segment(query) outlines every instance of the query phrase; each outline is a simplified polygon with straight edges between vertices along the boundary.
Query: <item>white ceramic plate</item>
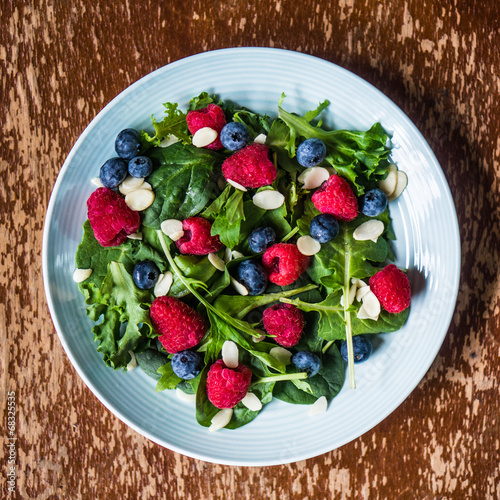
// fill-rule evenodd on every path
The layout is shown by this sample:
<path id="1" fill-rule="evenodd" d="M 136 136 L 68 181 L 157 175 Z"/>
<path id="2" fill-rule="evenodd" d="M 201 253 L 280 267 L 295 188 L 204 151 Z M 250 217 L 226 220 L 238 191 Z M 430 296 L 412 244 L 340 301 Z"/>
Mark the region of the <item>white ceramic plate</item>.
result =
<path id="1" fill-rule="evenodd" d="M 191 457 L 222 464 L 259 466 L 287 463 L 315 456 L 336 448 L 360 436 L 389 415 L 410 393 L 423 377 L 434 359 L 447 332 L 454 308 L 459 281 L 460 247 L 457 219 L 449 189 L 440 167 L 424 139 L 405 114 L 384 95 L 362 79 L 331 63 L 303 54 L 276 49 L 236 48 L 203 53 L 175 62 L 148 75 L 124 91 L 102 110 L 80 137 L 65 162 L 53 190 L 45 222 L 43 248 L 43 273 L 49 308 L 62 345 L 78 373 L 100 401 L 123 422 L 158 444 Z M 332 103 L 326 114 L 326 125 L 337 128 L 366 129 L 378 120 L 393 137 L 393 159 L 409 176 L 408 188 L 391 207 L 397 238 L 397 265 L 408 269 L 413 288 L 412 307 L 408 322 L 399 332 L 379 336 L 371 360 L 356 367 L 357 390 L 350 390 L 348 382 L 325 414 L 308 418 L 308 406 L 296 406 L 274 401 L 252 422 L 240 429 L 211 433 L 196 423 L 193 406 L 178 399 L 173 391 L 155 394 L 155 382 L 138 369 L 128 373 L 116 372 L 104 365 L 90 334 L 92 323 L 85 315 L 84 301 L 72 279 L 75 252 L 82 235 L 81 227 L 86 217 L 86 200 L 94 188 L 90 182 L 106 159 L 114 155 L 114 138 L 122 128 L 150 128 L 150 116 L 162 117 L 164 101 L 178 102 L 185 110 L 189 99 L 202 91 L 217 94 L 259 112 L 277 114 L 277 103 L 282 92 L 286 92 L 285 109 L 301 113 L 314 108 L 325 98 Z"/>

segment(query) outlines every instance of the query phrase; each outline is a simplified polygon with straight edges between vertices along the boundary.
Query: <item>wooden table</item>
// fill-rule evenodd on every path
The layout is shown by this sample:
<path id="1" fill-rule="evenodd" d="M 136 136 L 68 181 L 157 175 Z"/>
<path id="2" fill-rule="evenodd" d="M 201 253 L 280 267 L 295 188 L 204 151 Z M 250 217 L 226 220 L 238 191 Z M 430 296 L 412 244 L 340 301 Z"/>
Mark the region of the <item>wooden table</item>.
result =
<path id="1" fill-rule="evenodd" d="M 140 498 L 203 499 L 207 498 L 304 499 L 349 498 L 431 499 L 500 498 L 500 427 L 499 404 L 500 311 L 498 269 L 499 254 L 500 64 L 500 4 L 494 0 L 485 0 L 474 9 L 464 1 L 427 0 L 369 0 L 249 2 L 180 2 L 80 0 L 6 0 L 0 7 L 1 26 L 0 47 L 2 128 L 0 177 L 1 262 L 0 313 L 2 355 L 0 359 L 4 466 L 2 470 L 2 497 L 7 493 L 9 391 L 15 391 L 17 440 L 15 448 L 16 494 L 18 498 Z M 84 385 L 66 357 L 51 322 L 42 286 L 41 253 L 43 223 L 50 194 L 65 157 L 86 126 L 104 105 L 134 81 L 165 64 L 195 53 L 231 46 L 265 46 L 286 48 L 315 55 L 343 66 L 377 86 L 407 113 L 431 145 L 447 177 L 457 209 L 462 243 L 462 274 L 457 305 L 445 342 L 428 373 L 404 403 L 373 430 L 341 448 L 312 459 L 283 466 L 251 468 L 214 465 L 176 454 L 155 444 L 128 428 L 104 407 Z"/>

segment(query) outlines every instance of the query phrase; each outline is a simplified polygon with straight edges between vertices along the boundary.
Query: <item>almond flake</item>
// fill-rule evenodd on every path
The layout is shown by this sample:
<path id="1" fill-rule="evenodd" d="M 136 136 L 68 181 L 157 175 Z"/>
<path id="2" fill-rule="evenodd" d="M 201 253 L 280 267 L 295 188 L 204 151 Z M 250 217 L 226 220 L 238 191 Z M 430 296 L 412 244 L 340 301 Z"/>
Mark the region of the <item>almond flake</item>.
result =
<path id="1" fill-rule="evenodd" d="M 190 402 L 195 402 L 196 400 L 196 395 L 194 394 L 188 394 L 178 388 L 176 388 L 176 394 L 179 399 L 183 401 Z"/>
<path id="2" fill-rule="evenodd" d="M 232 417 L 233 413 L 233 408 L 223 409 L 218 412 L 212 419 L 211 424 L 208 430 L 211 432 L 214 432 L 219 430 L 226 426 L 230 421 Z"/>
<path id="3" fill-rule="evenodd" d="M 224 253 L 224 262 L 228 263 L 230 261 L 233 259 L 233 255 L 230 248 L 228 247 L 226 247 Z"/>
<path id="4" fill-rule="evenodd" d="M 224 262 L 218 255 L 214 253 L 210 253 L 209 255 L 208 253 L 208 259 L 211 264 L 217 269 L 220 271 L 224 272 L 226 267 Z"/>
<path id="5" fill-rule="evenodd" d="M 234 250 L 233 252 L 232 250 L 232 254 L 234 258 L 235 259 L 239 259 L 245 257 L 241 252 Z"/>
<path id="6" fill-rule="evenodd" d="M 299 176 L 297 179 L 302 184 L 304 189 L 314 189 L 320 187 L 325 181 L 329 179 L 330 174 L 326 168 L 320 167 L 311 167 L 305 169 Z"/>
<path id="7" fill-rule="evenodd" d="M 368 319 L 376 321 L 378 319 L 378 315 L 377 317 L 374 317 L 368 314 L 364 306 L 364 304 L 362 304 L 359 309 L 358 311 L 357 318 L 362 320 L 364 319 Z"/>
<path id="8" fill-rule="evenodd" d="M 245 192 L 247 191 L 247 188 L 237 182 L 230 179 L 227 179 L 227 183 L 234 187 L 236 189 Z"/>
<path id="9" fill-rule="evenodd" d="M 265 210 L 273 210 L 278 208 L 282 206 L 285 200 L 284 195 L 278 191 L 274 190 L 265 190 L 257 193 L 252 197 L 253 202 L 256 206 Z"/>
<path id="10" fill-rule="evenodd" d="M 356 296 L 356 298 L 358 302 L 362 300 L 365 295 L 369 292 L 370 292 L 370 287 L 368 286 L 361 286 L 361 287 L 357 289 Z"/>
<path id="11" fill-rule="evenodd" d="M 266 135 L 261 133 L 255 137 L 254 142 L 260 144 L 265 144 L 267 139 L 267 137 Z"/>
<path id="12" fill-rule="evenodd" d="M 259 329 L 255 329 L 256 332 L 261 334 L 258 336 L 252 336 L 252 340 L 254 343 L 258 343 L 266 339 L 266 336 L 263 331 Z"/>
<path id="13" fill-rule="evenodd" d="M 269 352 L 270 356 L 271 356 L 278 361 L 286 365 L 290 364 L 292 355 L 292 353 L 286 349 L 282 347 L 276 346 L 278 347 L 273 347 Z"/>
<path id="14" fill-rule="evenodd" d="M 320 414 L 325 413 L 328 407 L 328 402 L 325 396 L 322 396 L 317 399 L 315 403 L 313 403 L 309 409 L 308 414 L 310 416 L 314 416 Z"/>
<path id="15" fill-rule="evenodd" d="M 184 231 L 181 231 L 173 233 L 168 237 L 174 242 L 175 242 L 182 238 L 184 235 Z"/>
<path id="16" fill-rule="evenodd" d="M 230 282 L 233 287 L 239 294 L 244 296 L 248 295 L 249 292 L 248 291 L 243 285 L 233 278 L 231 276 Z"/>
<path id="17" fill-rule="evenodd" d="M 389 197 L 395 191 L 397 183 L 398 171 L 396 164 L 389 164 L 388 174 L 386 178 L 378 182 L 378 187 Z"/>
<path id="18" fill-rule="evenodd" d="M 399 197 L 407 186 L 408 179 L 406 173 L 402 171 L 398 171 L 397 178 L 397 184 L 395 189 L 393 193 L 389 196 L 388 197 L 388 201 L 392 201 Z"/>
<path id="19" fill-rule="evenodd" d="M 351 283 L 356 285 L 358 288 L 366 286 L 369 286 L 364 281 L 356 278 L 351 278 Z"/>
<path id="20" fill-rule="evenodd" d="M 131 192 L 140 188 L 144 183 L 144 178 L 138 178 L 131 176 L 127 176 L 123 182 L 119 185 L 119 190 L 121 194 L 126 195 Z"/>
<path id="21" fill-rule="evenodd" d="M 127 365 L 126 368 L 127 371 L 130 371 L 136 368 L 138 363 L 137 362 L 136 357 L 133 351 L 129 351 L 129 355 L 131 356 L 131 359 Z"/>
<path id="22" fill-rule="evenodd" d="M 156 297 L 167 295 L 170 289 L 173 282 L 173 275 L 171 271 L 168 271 L 160 275 L 154 288 L 153 292 Z"/>
<path id="23" fill-rule="evenodd" d="M 221 353 L 222 355 L 222 359 L 225 365 L 229 368 L 237 368 L 239 364 L 239 353 L 237 345 L 232 341 L 226 340 L 223 345 Z"/>
<path id="24" fill-rule="evenodd" d="M 149 207 L 154 201 L 155 197 L 154 193 L 150 190 L 141 188 L 130 192 L 125 196 L 125 202 L 132 210 L 137 211 L 142 211 Z"/>
<path id="25" fill-rule="evenodd" d="M 252 411 L 260 411 L 262 408 L 262 404 L 260 400 L 254 393 L 248 392 L 244 398 L 241 401 L 242 404 Z"/>
<path id="26" fill-rule="evenodd" d="M 89 278 L 93 271 L 92 269 L 76 269 L 73 274 L 73 279 L 76 283 L 80 283 L 84 281 Z"/>
<path id="27" fill-rule="evenodd" d="M 379 316 L 381 308 L 380 303 L 378 299 L 372 291 L 368 291 L 364 296 L 362 300 L 364 308 L 366 312 L 370 317 L 374 318 Z"/>
<path id="28" fill-rule="evenodd" d="M 92 184 L 99 188 L 104 186 L 101 181 L 99 177 L 96 177 L 91 180 L 91 182 Z"/>
<path id="29" fill-rule="evenodd" d="M 169 134 L 168 136 L 161 140 L 157 147 L 164 148 L 165 148 L 177 142 L 179 142 L 179 137 L 178 139 L 175 135 Z"/>
<path id="30" fill-rule="evenodd" d="M 170 237 L 173 234 L 181 232 L 183 233 L 183 225 L 182 221 L 175 219 L 167 219 L 162 222 L 160 226 L 161 229 L 164 234 Z"/>
<path id="31" fill-rule="evenodd" d="M 137 232 L 127 235 L 127 238 L 134 240 L 142 240 L 142 232 Z"/>
<path id="32" fill-rule="evenodd" d="M 353 234 L 353 238 L 358 241 L 362 241 L 371 240 L 376 242 L 378 238 L 384 231 L 384 223 L 377 219 L 372 219 L 363 223 L 354 230 Z"/>
<path id="33" fill-rule="evenodd" d="M 217 131 L 209 127 L 203 127 L 197 130 L 193 136 L 192 141 L 193 146 L 200 148 L 207 146 L 217 139 L 218 134 Z"/>
<path id="34" fill-rule="evenodd" d="M 357 286 L 354 284 L 350 287 L 348 295 L 349 305 L 352 305 L 356 296 Z M 342 294 L 340 299 L 340 303 L 343 308 L 344 306 L 344 294 Z"/>
<path id="35" fill-rule="evenodd" d="M 298 238 L 296 244 L 298 249 L 300 253 L 307 256 L 311 256 L 317 254 L 321 249 L 321 244 L 310 236 L 309 235 L 305 235 Z"/>

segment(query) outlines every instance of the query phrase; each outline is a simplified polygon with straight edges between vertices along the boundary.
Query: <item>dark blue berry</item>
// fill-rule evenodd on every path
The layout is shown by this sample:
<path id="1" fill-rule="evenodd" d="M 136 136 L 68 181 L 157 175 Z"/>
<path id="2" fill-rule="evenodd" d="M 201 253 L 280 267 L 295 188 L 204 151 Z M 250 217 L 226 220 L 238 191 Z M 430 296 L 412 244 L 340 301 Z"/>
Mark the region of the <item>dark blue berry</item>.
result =
<path id="1" fill-rule="evenodd" d="M 117 136 L 115 142 L 115 150 L 119 157 L 129 160 L 139 155 L 141 148 L 141 137 L 140 132 L 134 129 L 123 129 Z"/>
<path id="2" fill-rule="evenodd" d="M 386 194 L 382 190 L 375 188 L 366 192 L 360 199 L 359 203 L 361 212 L 366 216 L 373 217 L 379 215 L 386 209 L 388 202 Z"/>
<path id="3" fill-rule="evenodd" d="M 299 164 L 305 167 L 312 167 L 317 165 L 323 161 L 326 155 L 326 147 L 323 141 L 315 138 L 311 138 L 304 141 L 299 145 L 296 152 L 297 160 Z"/>
<path id="4" fill-rule="evenodd" d="M 143 156 L 137 156 L 128 161 L 128 172 L 131 176 L 139 178 L 144 178 L 148 176 L 152 173 L 153 168 L 153 164 L 151 159 L 147 157 Z"/>
<path id="5" fill-rule="evenodd" d="M 119 186 L 127 176 L 128 169 L 127 168 L 127 162 L 120 158 L 111 158 L 105 162 L 102 166 L 100 170 L 100 180 L 103 185 L 108 188 L 113 189 Z"/>
<path id="6" fill-rule="evenodd" d="M 145 289 L 149 289 L 153 287 L 156 283 L 160 274 L 160 271 L 157 265 L 153 262 L 149 260 L 145 260 L 137 263 L 134 268 L 132 276 L 134 282 L 138 288 Z"/>
<path id="7" fill-rule="evenodd" d="M 203 362 L 200 356 L 196 351 L 185 350 L 176 353 L 172 356 L 171 365 L 173 372 L 180 378 L 187 380 L 195 378 L 201 371 L 203 367 Z"/>
<path id="8" fill-rule="evenodd" d="M 276 237 L 275 233 L 273 229 L 269 227 L 260 227 L 253 230 L 250 234 L 248 238 L 248 243 L 251 250 L 255 253 L 265 252 L 264 251 L 275 243 Z"/>
<path id="9" fill-rule="evenodd" d="M 334 216 L 329 214 L 321 214 L 314 217 L 311 222 L 309 228 L 310 236 L 321 243 L 326 243 L 330 241 L 336 237 L 339 231 L 339 226 L 338 222 Z"/>
<path id="10" fill-rule="evenodd" d="M 267 276 L 263 267 L 257 262 L 250 260 L 245 260 L 238 265 L 237 272 L 237 279 L 248 291 L 250 295 L 259 295 L 263 293 L 267 285 Z"/>
<path id="11" fill-rule="evenodd" d="M 225 125 L 221 131 L 220 136 L 220 140 L 223 146 L 227 149 L 231 151 L 236 151 L 243 148 L 248 142 L 249 138 L 249 132 L 246 126 L 242 123 L 234 122 L 230 122 Z"/>
<path id="12" fill-rule="evenodd" d="M 308 377 L 312 377 L 318 373 L 321 367 L 321 361 L 319 357 L 315 354 L 311 352 L 307 351 L 299 351 L 292 356 L 291 359 L 292 362 L 297 369 L 302 372 L 306 372 Z"/>
<path id="13" fill-rule="evenodd" d="M 354 363 L 360 363 L 366 361 L 370 356 L 373 349 L 371 341 L 365 336 L 361 335 L 357 335 L 353 337 L 353 347 Z M 347 342 L 343 341 L 341 345 L 340 352 L 344 360 L 348 363 L 347 346 Z"/>

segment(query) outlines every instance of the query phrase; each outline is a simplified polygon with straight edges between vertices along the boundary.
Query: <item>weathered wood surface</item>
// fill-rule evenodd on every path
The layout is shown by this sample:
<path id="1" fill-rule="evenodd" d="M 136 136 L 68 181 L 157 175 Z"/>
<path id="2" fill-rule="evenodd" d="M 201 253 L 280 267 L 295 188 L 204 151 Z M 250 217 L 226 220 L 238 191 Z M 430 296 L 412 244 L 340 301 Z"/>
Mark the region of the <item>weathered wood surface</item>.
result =
<path id="1" fill-rule="evenodd" d="M 500 60 L 500 8 L 497 0 L 483 0 L 474 7 L 462 0 L 391 0 L 383 3 L 372 0 L 245 2 L 179 2 L 80 0 L 4 0 L 0 6 L 1 127 L 0 212 L 2 235 L 0 242 L 0 289 L 2 437 L 3 441 L 2 496 L 7 496 L 7 391 L 17 392 L 17 498 L 255 498 L 284 499 L 363 498 L 422 499 L 447 498 L 500 498 L 500 427 L 499 404 L 500 313 L 498 267 L 499 256 Z M 182 57 L 212 49 L 244 45 L 282 47 L 323 57 L 352 71 L 376 85 L 409 115 L 434 149 L 448 180 L 457 208 L 463 248 L 460 293 L 448 335 L 431 369 L 408 399 L 376 428 L 339 449 L 303 462 L 267 468 L 226 467 L 197 461 L 163 449 L 126 427 L 97 400 L 79 378 L 64 353 L 53 328 L 43 292 L 40 257 L 44 217 L 52 187 L 66 155 L 87 124 L 107 102 L 133 82 L 153 70 Z"/>

